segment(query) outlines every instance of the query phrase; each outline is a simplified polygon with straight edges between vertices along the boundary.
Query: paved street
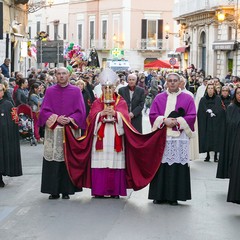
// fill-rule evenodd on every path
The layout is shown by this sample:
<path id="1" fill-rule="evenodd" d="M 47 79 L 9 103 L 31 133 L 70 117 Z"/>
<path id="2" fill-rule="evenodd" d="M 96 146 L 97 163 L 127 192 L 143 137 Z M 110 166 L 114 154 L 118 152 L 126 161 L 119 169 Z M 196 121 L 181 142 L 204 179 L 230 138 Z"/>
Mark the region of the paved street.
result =
<path id="1" fill-rule="evenodd" d="M 226 197 L 228 185 L 228 180 L 220 180 L 215 178 L 217 164 L 213 162 L 203 162 L 204 156 L 191 162 L 192 192 L 192 201 L 180 202 L 180 206 L 160 205 L 154 205 L 148 198 L 148 187 L 138 192 L 129 191 L 127 197 L 119 199 L 92 199 L 89 188 L 73 196 L 68 200 L 48 200 L 48 195 L 40 193 L 41 168 L 43 145 L 31 146 L 27 143 L 22 143 L 23 176 L 16 178 L 5 178 L 6 187 L 0 190 L 0 240 L 56 240 L 114 240 L 154 240 L 158 239 L 165 240 L 239 240 L 240 206 L 226 202 Z M 147 124 L 147 118 L 144 119 L 145 130 L 148 131 Z"/>

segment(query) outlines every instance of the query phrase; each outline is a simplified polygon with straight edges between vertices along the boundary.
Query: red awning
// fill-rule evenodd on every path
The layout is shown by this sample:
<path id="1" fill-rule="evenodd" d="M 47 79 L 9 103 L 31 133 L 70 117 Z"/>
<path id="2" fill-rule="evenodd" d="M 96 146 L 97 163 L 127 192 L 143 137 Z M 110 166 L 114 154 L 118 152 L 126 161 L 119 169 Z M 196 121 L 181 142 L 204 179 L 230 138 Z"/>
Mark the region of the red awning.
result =
<path id="1" fill-rule="evenodd" d="M 186 46 L 182 47 L 176 48 L 175 52 L 183 53 L 186 52 L 187 49 L 189 49 L 189 46 Z"/>
<path id="2" fill-rule="evenodd" d="M 146 64 L 144 64 L 144 68 L 158 69 L 159 68 L 172 68 L 172 67 L 169 62 L 169 60 L 157 60 Z M 179 68 L 179 63 L 177 62 L 173 67 L 177 69 Z"/>

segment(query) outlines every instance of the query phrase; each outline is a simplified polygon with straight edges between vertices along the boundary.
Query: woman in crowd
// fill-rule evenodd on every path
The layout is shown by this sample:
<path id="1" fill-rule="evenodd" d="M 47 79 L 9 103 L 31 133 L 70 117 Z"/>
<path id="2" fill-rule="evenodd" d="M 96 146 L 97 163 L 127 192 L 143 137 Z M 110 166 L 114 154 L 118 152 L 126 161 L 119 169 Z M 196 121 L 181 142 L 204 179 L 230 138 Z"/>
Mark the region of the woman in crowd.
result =
<path id="1" fill-rule="evenodd" d="M 41 98 L 39 94 L 40 90 L 40 85 L 37 83 L 33 83 L 30 90 L 28 100 L 28 104 L 29 104 L 31 108 L 33 113 L 34 129 L 34 135 L 38 143 L 42 142 L 41 141 L 39 132 L 39 128 L 37 123 L 38 119 L 38 116 L 41 104 L 43 99 Z"/>
<path id="2" fill-rule="evenodd" d="M 226 110 L 228 106 L 229 106 L 231 102 L 231 98 L 230 89 L 228 86 L 223 86 L 221 90 L 221 95 L 222 105 L 224 109 L 225 110 Z"/>
<path id="3" fill-rule="evenodd" d="M 198 122 L 199 142 L 199 153 L 203 153 L 207 152 L 207 155 L 204 161 L 209 162 L 210 160 L 210 151 L 215 151 L 214 160 L 216 162 L 218 161 L 217 154 L 222 149 L 223 145 L 224 133 L 225 121 L 224 114 L 224 110 L 222 107 L 221 98 L 216 95 L 215 88 L 213 83 L 209 83 L 207 86 L 205 96 L 201 98 L 198 109 L 197 118 Z"/>
<path id="4" fill-rule="evenodd" d="M 28 100 L 28 80 L 23 78 L 21 78 L 18 83 L 19 87 L 16 92 L 16 103 L 15 101 L 16 106 L 19 106 L 21 104 L 27 104 Z"/>
<path id="5" fill-rule="evenodd" d="M 0 188 L 4 188 L 5 184 L 3 180 L 3 176 L 10 176 L 8 177 L 20 176 L 22 175 L 22 171 L 21 158 L 19 138 L 18 125 L 18 119 L 16 110 L 11 102 L 5 99 L 4 98 L 4 92 L 7 90 L 3 84 L 0 84 Z"/>
<path id="6" fill-rule="evenodd" d="M 14 103 L 11 92 L 9 88 L 9 85 L 7 81 L 3 81 L 3 86 L 4 84 L 6 91 L 5 89 L 4 97 L 2 97 L 9 101 L 14 105 Z"/>
<path id="7" fill-rule="evenodd" d="M 230 177 L 228 192 L 227 200 L 228 202 L 232 202 L 238 204 L 240 204 L 240 173 L 239 175 L 240 169 L 240 150 L 239 146 L 240 138 L 240 87 L 238 86 L 235 91 L 233 99 L 233 103 L 227 108 L 226 117 L 226 140 L 227 146 L 225 147 L 226 155 L 228 155 L 229 163 L 229 179 Z"/>
<path id="8" fill-rule="evenodd" d="M 88 116 L 90 110 L 91 104 L 91 98 L 89 93 L 86 89 L 86 85 L 84 81 L 82 80 L 78 80 L 75 84 L 82 92 L 82 94 L 83 96 L 86 109 L 86 116 Z"/>

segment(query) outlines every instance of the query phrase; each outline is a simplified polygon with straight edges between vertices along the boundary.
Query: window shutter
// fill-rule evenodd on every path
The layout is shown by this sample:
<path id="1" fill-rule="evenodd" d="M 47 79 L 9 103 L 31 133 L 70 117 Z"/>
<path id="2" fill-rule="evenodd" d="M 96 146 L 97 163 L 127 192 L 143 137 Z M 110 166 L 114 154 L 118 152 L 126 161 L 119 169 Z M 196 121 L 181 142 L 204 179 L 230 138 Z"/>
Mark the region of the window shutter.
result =
<path id="1" fill-rule="evenodd" d="M 158 39 L 163 39 L 163 21 L 164 20 L 160 19 L 158 21 Z"/>
<path id="2" fill-rule="evenodd" d="M 147 37 L 147 20 L 146 19 L 142 19 L 142 28 L 141 35 L 141 39 L 146 39 Z"/>

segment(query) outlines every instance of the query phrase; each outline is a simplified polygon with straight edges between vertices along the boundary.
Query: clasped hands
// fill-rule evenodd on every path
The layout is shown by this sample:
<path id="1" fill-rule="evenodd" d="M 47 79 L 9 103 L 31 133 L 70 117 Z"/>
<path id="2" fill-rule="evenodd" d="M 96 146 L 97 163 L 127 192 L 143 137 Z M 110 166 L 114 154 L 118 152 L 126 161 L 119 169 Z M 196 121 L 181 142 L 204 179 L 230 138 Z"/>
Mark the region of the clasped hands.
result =
<path id="1" fill-rule="evenodd" d="M 115 115 L 115 111 L 111 106 L 107 106 L 102 112 L 101 110 L 101 116 L 114 116 Z"/>
<path id="2" fill-rule="evenodd" d="M 165 118 L 163 121 L 164 124 L 168 127 L 172 128 L 178 125 L 177 119 L 175 118 Z"/>
<path id="3" fill-rule="evenodd" d="M 57 122 L 62 125 L 65 125 L 70 123 L 70 118 L 65 116 L 66 115 L 61 115 L 57 118 Z"/>

